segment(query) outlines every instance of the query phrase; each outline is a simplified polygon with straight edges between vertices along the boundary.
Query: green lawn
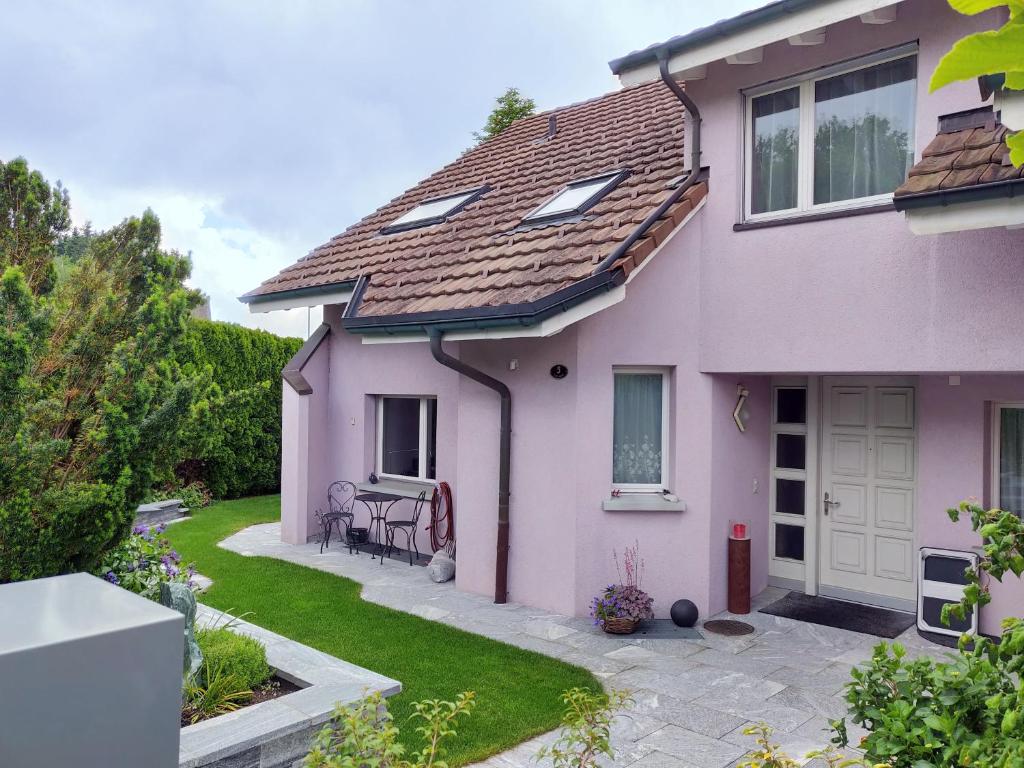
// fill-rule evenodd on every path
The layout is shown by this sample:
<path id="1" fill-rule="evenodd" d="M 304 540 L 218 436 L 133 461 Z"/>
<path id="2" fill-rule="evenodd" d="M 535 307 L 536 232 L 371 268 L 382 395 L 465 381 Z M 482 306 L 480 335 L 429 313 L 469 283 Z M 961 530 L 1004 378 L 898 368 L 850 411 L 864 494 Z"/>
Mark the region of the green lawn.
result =
<path id="1" fill-rule="evenodd" d="M 186 562 L 195 562 L 199 572 L 213 579 L 215 584 L 200 599 L 206 604 L 238 615 L 248 613 L 245 620 L 402 682 L 404 692 L 391 699 L 391 709 L 408 745 L 412 745 L 413 731 L 408 722 L 412 702 L 428 698 L 452 699 L 463 690 L 476 691 L 478 704 L 470 719 L 460 724 L 458 737 L 451 743 L 449 762 L 460 765 L 479 760 L 557 726 L 561 711 L 560 692 L 575 685 L 600 689 L 600 684 L 589 672 L 548 657 L 363 601 L 359 583 L 320 571 L 270 558 L 244 557 L 215 546 L 219 541 L 249 525 L 279 520 L 280 508 L 278 496 L 266 496 L 218 503 L 195 513 L 193 520 L 168 527 L 167 535 Z"/>

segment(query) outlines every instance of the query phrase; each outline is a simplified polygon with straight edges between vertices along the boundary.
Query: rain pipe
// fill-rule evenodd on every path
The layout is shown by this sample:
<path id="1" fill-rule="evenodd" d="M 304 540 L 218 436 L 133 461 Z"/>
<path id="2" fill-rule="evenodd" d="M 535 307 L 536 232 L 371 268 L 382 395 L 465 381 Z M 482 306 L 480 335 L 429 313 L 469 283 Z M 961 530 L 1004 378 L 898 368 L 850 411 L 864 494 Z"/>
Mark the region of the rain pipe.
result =
<path id="1" fill-rule="evenodd" d="M 699 109 L 693 100 L 670 74 L 668 68 L 668 52 L 662 49 L 658 54 L 660 76 L 663 81 L 683 105 L 689 117 L 688 125 L 691 133 L 691 155 L 690 172 L 679 186 L 642 222 L 638 228 L 597 265 L 592 274 L 596 274 L 606 271 L 628 251 L 674 204 L 678 202 L 697 181 L 700 174 L 701 142 L 701 118 Z"/>
<path id="2" fill-rule="evenodd" d="M 500 398 L 500 424 L 497 547 L 495 573 L 495 591 L 494 602 L 502 604 L 507 602 L 509 534 L 510 464 L 511 429 L 511 394 L 507 385 L 445 352 L 443 348 L 443 333 L 435 328 L 427 328 L 431 352 L 437 362 L 497 392 Z"/>

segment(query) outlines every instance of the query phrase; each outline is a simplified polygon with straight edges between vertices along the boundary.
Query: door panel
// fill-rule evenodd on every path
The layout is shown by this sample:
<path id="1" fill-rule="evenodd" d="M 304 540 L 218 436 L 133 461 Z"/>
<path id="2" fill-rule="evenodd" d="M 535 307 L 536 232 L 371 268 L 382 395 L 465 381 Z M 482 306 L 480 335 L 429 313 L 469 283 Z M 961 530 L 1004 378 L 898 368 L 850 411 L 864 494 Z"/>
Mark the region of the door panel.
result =
<path id="1" fill-rule="evenodd" d="M 889 603 L 916 598 L 914 544 L 916 463 L 915 390 L 911 379 L 824 377 L 822 397 L 821 490 L 828 493 L 829 504 L 819 501 L 818 515 L 821 546 L 819 554 L 819 584 L 825 593 L 830 588 L 869 602 Z"/>

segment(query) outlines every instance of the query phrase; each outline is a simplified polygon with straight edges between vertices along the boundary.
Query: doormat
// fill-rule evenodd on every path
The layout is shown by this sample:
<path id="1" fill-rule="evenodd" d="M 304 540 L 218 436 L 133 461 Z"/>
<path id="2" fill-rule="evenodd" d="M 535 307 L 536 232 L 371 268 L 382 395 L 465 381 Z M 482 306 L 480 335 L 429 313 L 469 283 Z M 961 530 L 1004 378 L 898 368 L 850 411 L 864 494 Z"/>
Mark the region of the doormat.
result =
<path id="1" fill-rule="evenodd" d="M 725 636 L 740 636 L 754 633 L 756 628 L 745 622 L 734 620 L 711 620 L 704 623 L 704 629 L 713 633 Z"/>
<path id="2" fill-rule="evenodd" d="M 792 590 L 784 597 L 761 609 L 760 612 L 768 614 L 890 639 L 895 638 L 916 623 L 914 614 L 817 596 L 809 596 Z"/>
<path id="3" fill-rule="evenodd" d="M 669 619 L 644 620 L 633 635 L 649 639 L 702 639 L 700 632 L 693 627 L 680 627 L 676 625 Z"/>

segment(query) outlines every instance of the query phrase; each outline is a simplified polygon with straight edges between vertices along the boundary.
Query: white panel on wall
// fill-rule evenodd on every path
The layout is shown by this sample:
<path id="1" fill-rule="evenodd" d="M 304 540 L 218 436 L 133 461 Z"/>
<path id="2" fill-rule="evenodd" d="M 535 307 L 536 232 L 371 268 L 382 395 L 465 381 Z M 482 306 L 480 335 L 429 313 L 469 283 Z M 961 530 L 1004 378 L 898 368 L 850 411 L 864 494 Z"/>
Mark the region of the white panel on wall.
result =
<path id="1" fill-rule="evenodd" d="M 831 567 L 836 570 L 857 573 L 866 573 L 865 538 L 863 534 L 850 531 L 833 530 L 831 538 Z"/>
<path id="2" fill-rule="evenodd" d="M 866 387 L 834 387 L 832 391 L 831 416 L 831 422 L 833 426 L 867 427 L 868 401 L 868 391 Z"/>
<path id="3" fill-rule="evenodd" d="M 911 541 L 893 537 L 875 536 L 875 575 L 880 577 L 911 581 L 913 573 L 913 547 Z"/>
<path id="4" fill-rule="evenodd" d="M 876 393 L 877 427 L 886 428 L 893 428 L 912 429 L 914 425 L 914 389 L 910 387 L 878 387 Z"/>
<path id="5" fill-rule="evenodd" d="M 912 489 L 880 486 L 875 488 L 875 523 L 877 527 L 909 531 L 913 529 L 914 493 Z"/>
<path id="6" fill-rule="evenodd" d="M 876 476 L 881 479 L 888 479 L 912 481 L 914 477 L 914 439 L 883 436 L 876 438 Z"/>
<path id="7" fill-rule="evenodd" d="M 867 437 L 863 435 L 850 435 L 841 434 L 832 436 L 832 474 L 856 477 L 865 477 L 867 468 Z"/>
<path id="8" fill-rule="evenodd" d="M 863 525 L 867 522 L 866 505 L 867 495 L 865 486 L 861 484 L 839 483 L 833 483 L 833 499 L 839 502 L 839 506 L 833 506 L 829 513 L 833 518 L 834 522 Z"/>

